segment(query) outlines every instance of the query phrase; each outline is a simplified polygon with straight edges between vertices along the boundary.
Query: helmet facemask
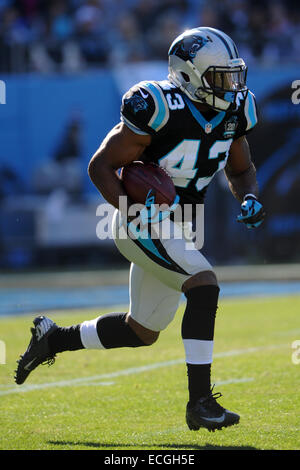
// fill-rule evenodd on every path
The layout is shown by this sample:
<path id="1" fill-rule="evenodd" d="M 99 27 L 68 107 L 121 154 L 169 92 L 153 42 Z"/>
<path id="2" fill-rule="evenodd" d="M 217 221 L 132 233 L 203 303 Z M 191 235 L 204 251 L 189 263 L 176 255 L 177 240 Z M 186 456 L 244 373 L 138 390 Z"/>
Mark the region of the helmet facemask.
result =
<path id="1" fill-rule="evenodd" d="M 238 60 L 241 64 L 227 67 L 217 66 L 211 66 L 202 74 L 201 78 L 202 84 L 194 93 L 197 98 L 216 109 L 221 110 L 228 109 L 231 104 L 235 103 L 237 93 L 242 93 L 244 99 L 245 99 L 248 91 L 246 84 L 247 72 L 247 68 L 242 59 L 234 59 L 236 63 Z M 221 103 L 222 101 L 226 103 Z"/>

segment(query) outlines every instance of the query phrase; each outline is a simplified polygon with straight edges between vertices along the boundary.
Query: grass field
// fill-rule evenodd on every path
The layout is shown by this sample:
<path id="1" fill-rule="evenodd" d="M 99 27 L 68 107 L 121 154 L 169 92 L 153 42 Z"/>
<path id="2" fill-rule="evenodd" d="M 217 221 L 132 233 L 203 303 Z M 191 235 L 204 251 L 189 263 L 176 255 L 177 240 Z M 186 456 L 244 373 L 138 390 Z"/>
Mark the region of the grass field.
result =
<path id="1" fill-rule="evenodd" d="M 223 395 L 219 402 L 227 408 L 241 414 L 240 425 L 212 433 L 204 429 L 195 432 L 189 431 L 185 423 L 185 408 L 187 400 L 186 374 L 183 347 L 180 335 L 180 325 L 183 307 L 179 309 L 174 321 L 153 346 L 145 348 L 104 351 L 79 351 L 60 354 L 52 367 L 42 366 L 33 372 L 22 387 L 15 386 L 13 380 L 16 359 L 26 348 L 30 337 L 29 330 L 34 315 L 2 318 L 0 322 L 0 339 L 6 343 L 6 365 L 0 365 L 0 422 L 1 426 L 0 449 L 74 449 L 137 450 L 164 449 L 189 449 L 194 451 L 206 449 L 242 449 L 285 450 L 300 449 L 300 406 L 299 381 L 300 365 L 292 362 L 292 343 L 300 338 L 300 296 L 263 299 L 221 300 L 217 318 L 215 340 L 215 353 L 212 381 Z M 50 316 L 62 327 L 96 317 L 100 313 L 95 311 L 57 312 Z"/>

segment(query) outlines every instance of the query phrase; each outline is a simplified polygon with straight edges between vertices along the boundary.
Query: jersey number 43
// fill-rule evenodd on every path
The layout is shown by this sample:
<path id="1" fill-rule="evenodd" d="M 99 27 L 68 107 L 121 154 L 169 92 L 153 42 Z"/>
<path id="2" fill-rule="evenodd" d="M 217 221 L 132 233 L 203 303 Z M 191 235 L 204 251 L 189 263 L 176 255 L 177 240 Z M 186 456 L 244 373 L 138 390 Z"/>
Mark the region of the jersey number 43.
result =
<path id="1" fill-rule="evenodd" d="M 197 165 L 197 161 L 201 144 L 201 140 L 184 139 L 173 149 L 166 155 L 159 160 L 159 164 L 167 171 L 172 178 L 175 186 L 185 188 L 195 179 L 198 170 Z M 210 175 L 196 179 L 194 183 L 197 190 L 199 191 L 209 184 L 216 172 L 219 171 L 225 167 L 229 153 L 229 150 L 233 139 L 229 139 L 227 140 L 217 140 L 210 148 L 208 154 L 208 160 L 214 160 L 218 159 L 218 169 L 211 175 Z"/>

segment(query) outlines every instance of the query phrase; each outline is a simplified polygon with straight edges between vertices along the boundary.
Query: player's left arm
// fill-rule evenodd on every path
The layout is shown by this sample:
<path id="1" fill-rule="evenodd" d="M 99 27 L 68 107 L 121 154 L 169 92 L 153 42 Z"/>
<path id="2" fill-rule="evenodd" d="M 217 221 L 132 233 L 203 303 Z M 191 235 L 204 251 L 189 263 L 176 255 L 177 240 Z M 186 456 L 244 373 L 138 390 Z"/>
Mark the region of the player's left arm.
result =
<path id="1" fill-rule="evenodd" d="M 229 187 L 233 195 L 239 202 L 243 201 L 245 195 L 252 194 L 257 198 L 259 193 L 256 175 L 256 170 L 252 161 L 248 142 L 245 136 L 243 136 L 232 142 L 230 149 L 229 155 L 225 169 L 225 173 L 228 181 Z"/>
<path id="2" fill-rule="evenodd" d="M 246 224 L 248 228 L 258 227 L 264 219 L 265 213 L 261 203 L 258 200 L 259 190 L 256 175 L 256 170 L 254 164 L 251 159 L 249 145 L 245 136 L 242 136 L 236 140 L 231 144 L 229 155 L 225 169 L 225 173 L 228 181 L 229 187 L 233 195 L 241 204 L 241 213 L 238 217 L 237 220 Z"/>

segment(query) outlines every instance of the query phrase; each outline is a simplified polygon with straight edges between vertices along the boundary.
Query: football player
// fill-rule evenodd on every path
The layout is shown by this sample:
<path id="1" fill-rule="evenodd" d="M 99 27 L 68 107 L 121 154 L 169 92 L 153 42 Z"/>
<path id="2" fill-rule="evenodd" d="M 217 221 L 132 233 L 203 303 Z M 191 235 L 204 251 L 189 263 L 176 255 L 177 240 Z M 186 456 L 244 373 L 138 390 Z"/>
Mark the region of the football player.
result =
<path id="1" fill-rule="evenodd" d="M 173 180 L 181 206 L 191 204 L 196 216 L 199 205 L 203 204 L 206 190 L 215 173 L 224 168 L 230 190 L 241 205 L 241 212 L 236 219 L 250 228 L 258 227 L 264 219 L 264 209 L 259 201 L 255 167 L 252 161 L 246 135 L 257 123 L 256 99 L 246 84 L 247 68 L 231 38 L 221 31 L 207 27 L 199 27 L 185 32 L 175 39 L 169 50 L 169 75 L 166 81 L 143 81 L 132 87 L 122 99 L 121 120 L 108 134 L 90 161 L 88 172 L 92 181 L 107 201 L 116 208 L 114 223 L 115 242 L 121 253 L 131 261 L 130 278 L 130 304 L 128 312 L 106 314 L 92 320 L 66 328 L 59 327 L 49 318 L 42 316 L 35 318 L 31 341 L 27 350 L 17 363 L 16 384 L 23 383 L 31 371 L 44 361 L 53 362 L 56 354 L 68 350 L 76 350 L 85 348 L 100 349 L 127 347 L 140 347 L 153 344 L 175 315 L 182 293 L 186 299 L 181 331 L 186 357 L 189 397 L 186 409 L 186 422 L 191 431 L 203 427 L 214 430 L 239 423 L 239 415 L 224 408 L 216 401 L 222 394 L 214 392 L 211 383 L 211 367 L 213 355 L 215 318 L 218 304 L 219 288 L 217 279 L 212 267 L 199 250 L 188 250 L 184 237 L 149 239 L 119 235 L 122 228 L 128 228 L 129 222 L 128 214 L 120 211 L 120 196 L 126 196 L 117 170 L 133 161 L 153 162 L 166 169 Z M 147 212 L 151 223 L 151 211 Z"/>

